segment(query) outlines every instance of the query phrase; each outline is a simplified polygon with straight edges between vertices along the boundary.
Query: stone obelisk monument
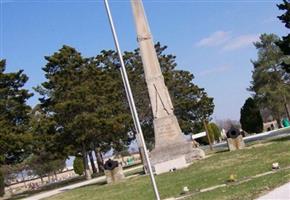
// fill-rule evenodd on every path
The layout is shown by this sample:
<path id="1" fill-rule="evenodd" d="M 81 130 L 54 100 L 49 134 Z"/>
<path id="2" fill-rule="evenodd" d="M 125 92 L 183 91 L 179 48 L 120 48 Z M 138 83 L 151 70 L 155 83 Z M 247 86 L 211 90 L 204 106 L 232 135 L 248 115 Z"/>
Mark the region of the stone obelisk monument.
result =
<path id="1" fill-rule="evenodd" d="M 204 152 L 200 149 L 193 149 L 191 143 L 185 140 L 182 133 L 176 117 L 173 111 L 173 107 L 168 90 L 165 84 L 155 49 L 152 37 L 146 17 L 142 2 L 141 0 L 131 0 L 131 3 L 136 26 L 138 43 L 139 43 L 143 66 L 151 104 L 154 120 L 153 120 L 155 136 L 155 148 L 150 153 L 150 160 L 155 169 L 156 173 L 162 173 L 170 170 L 184 167 L 190 162 L 195 159 L 199 159 L 204 157 Z"/>

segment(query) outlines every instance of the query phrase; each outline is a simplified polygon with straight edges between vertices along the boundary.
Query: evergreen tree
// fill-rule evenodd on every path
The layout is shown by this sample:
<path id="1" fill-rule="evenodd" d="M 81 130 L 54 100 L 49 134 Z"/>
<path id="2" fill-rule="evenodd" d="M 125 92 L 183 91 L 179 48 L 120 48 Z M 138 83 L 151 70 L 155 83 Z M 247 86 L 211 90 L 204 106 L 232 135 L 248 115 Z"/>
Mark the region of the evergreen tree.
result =
<path id="1" fill-rule="evenodd" d="M 162 71 L 175 109 L 175 113 L 177 117 L 182 130 L 186 134 L 200 132 L 203 128 L 203 119 L 208 119 L 214 110 L 213 98 L 208 97 L 204 89 L 199 87 L 193 83 L 194 76 L 190 72 L 176 69 L 177 64 L 173 55 L 164 53 L 167 47 L 157 43 L 155 47 Z M 128 72 L 129 80 L 131 86 L 137 109 L 146 141 L 149 148 L 153 148 L 154 142 L 153 121 L 153 117 L 150 105 L 150 101 L 141 59 L 138 48 L 132 52 L 124 52 L 124 61 Z M 99 61 L 101 61 L 102 65 L 110 69 L 114 69 L 109 74 L 117 73 L 114 78 L 119 80 L 119 85 L 123 87 L 119 73 L 120 72 L 115 70 L 120 66 L 118 56 L 115 51 L 103 51 L 95 58 Z M 127 104 L 126 97 L 124 93 L 120 99 Z M 133 124 L 131 123 L 130 130 L 135 132 Z"/>
<path id="2" fill-rule="evenodd" d="M 176 60 L 175 62 L 176 57 L 170 54 L 165 53 L 167 46 L 163 46 L 159 43 L 156 43 L 155 48 L 163 75 L 164 75 L 165 83 L 168 88 L 173 103 L 175 115 L 176 115 L 182 130 L 185 134 L 196 133 L 203 130 L 203 120 L 208 119 L 213 112 L 214 107 L 213 98 L 208 97 L 204 89 L 199 87 L 193 83 L 194 76 L 190 72 L 176 69 L 177 65 Z M 137 49 L 133 52 L 125 52 L 124 58 L 129 75 L 129 79 L 131 84 L 134 97 L 135 97 L 136 105 L 140 118 L 146 141 L 152 144 L 154 140 L 153 125 L 153 117 L 151 109 L 147 86 L 146 85 L 142 62 L 139 53 L 139 49 Z"/>
<path id="3" fill-rule="evenodd" d="M 64 149 L 62 143 L 59 139 L 59 135 L 57 130 L 58 126 L 52 115 L 45 111 L 40 105 L 36 105 L 32 110 L 31 114 L 30 115 L 30 131 L 33 136 L 34 139 L 33 144 L 33 151 L 32 151 L 35 157 L 40 156 L 40 158 L 43 153 L 48 157 L 46 158 L 47 162 L 48 162 L 56 160 L 63 160 L 67 158 L 69 156 L 67 152 L 64 152 Z"/>
<path id="4" fill-rule="evenodd" d="M 32 110 L 30 114 L 30 128 L 29 130 L 33 137 L 33 147 L 31 155 L 25 162 L 28 166 L 34 173 L 42 178 L 43 176 L 48 175 L 50 176 L 53 172 L 55 174 L 60 171 L 65 167 L 65 161 L 68 156 L 68 154 L 63 151 L 62 145 L 58 139 L 57 128 L 57 124 L 52 115 L 45 111 L 40 105 L 36 105 Z"/>
<path id="5" fill-rule="evenodd" d="M 76 154 L 82 152 L 86 156 L 86 142 L 88 139 L 88 132 L 83 127 L 87 125 L 85 119 L 87 118 L 86 111 L 92 107 L 86 104 L 85 105 L 86 87 L 83 87 L 84 75 L 83 71 L 85 63 L 85 61 L 80 54 L 74 49 L 68 46 L 63 46 L 63 48 L 59 51 L 50 56 L 45 57 L 47 63 L 44 69 L 47 80 L 35 89 L 43 96 L 40 100 L 41 102 L 41 106 L 46 113 L 51 113 L 53 120 L 56 124 L 54 132 L 57 130 L 58 137 L 57 138 L 62 145 L 59 147 L 63 147 L 62 151 L 66 152 L 69 154 Z M 88 178 L 90 178 L 90 174 L 86 174 Z M 85 167 L 89 165 L 84 162 Z M 88 173 L 87 169 L 86 173 Z"/>
<path id="6" fill-rule="evenodd" d="M 0 151 L 1 159 L 2 163 L 11 164 L 21 162 L 29 152 L 31 141 L 31 136 L 28 132 L 29 117 L 30 107 L 26 103 L 27 99 L 33 96 L 27 90 L 22 88 L 29 78 L 23 73 L 23 69 L 15 73 L 5 73 L 5 60 L 0 60 L 0 110 L 1 114 L 0 119 Z"/>
<path id="7" fill-rule="evenodd" d="M 254 97 L 258 104 L 260 108 L 266 108 L 270 110 L 274 118 L 279 122 L 281 118 L 286 114 L 289 118 L 289 113 L 287 105 L 290 99 L 290 89 L 289 74 L 286 73 L 282 65 L 283 60 L 285 57 L 278 46 L 276 44 L 277 41 L 279 41 L 279 37 L 273 34 L 262 34 L 259 41 L 254 44 L 258 51 L 258 59 L 252 62 L 254 66 L 254 70 L 252 76 L 251 88 L 250 86 L 249 90 L 254 92 Z"/>
<path id="8" fill-rule="evenodd" d="M 127 147 L 132 139 L 128 134 L 130 132 L 135 132 L 120 73 L 118 69 L 120 65 L 116 51 L 103 51 L 95 57 L 89 58 L 83 58 L 80 53 L 71 47 L 67 46 L 63 46 L 59 51 L 46 58 L 47 62 L 46 66 L 43 68 L 47 81 L 35 89 L 43 96 L 41 99 L 41 109 L 52 117 L 56 124 L 56 133 L 60 146 L 65 148 L 61 152 L 69 152 L 76 155 L 81 153 L 86 161 L 83 163 L 86 169 L 87 157 L 87 152 L 93 150 L 99 155 L 111 149 L 118 151 Z M 162 70 L 176 109 L 176 114 L 183 130 L 186 134 L 200 129 L 202 123 L 202 119 L 208 118 L 213 113 L 213 99 L 208 97 L 204 89 L 200 88 L 192 83 L 193 75 L 188 72 L 175 69 L 176 65 L 174 56 L 164 54 L 166 47 L 163 47 L 158 43 L 156 47 Z M 154 138 L 152 121 L 153 121 L 147 87 L 145 83 L 145 79 L 139 50 L 138 49 L 133 52 L 124 52 L 124 58 L 142 126 L 147 142 L 153 144 Z"/>
<path id="9" fill-rule="evenodd" d="M 55 159 L 50 153 L 44 152 L 42 152 L 36 155 L 34 154 L 29 157 L 26 162 L 28 166 L 29 169 L 33 171 L 34 174 L 39 176 L 41 178 L 47 175 L 50 177 L 52 174 L 56 176 L 57 173 L 62 171 L 65 167 L 66 166 L 65 161 L 65 159 Z"/>
<path id="10" fill-rule="evenodd" d="M 57 128 L 59 144 L 64 147 L 63 152 L 68 152 L 75 155 L 81 152 L 84 162 L 86 177 L 90 178 L 88 165 L 87 152 L 95 148 L 100 147 L 104 150 L 109 150 L 112 148 L 116 148 L 126 140 L 127 136 L 126 128 L 129 117 L 127 109 L 122 100 L 123 91 L 115 76 L 121 76 L 115 72 L 115 66 L 103 66 L 102 62 L 93 58 L 83 58 L 80 53 L 71 47 L 67 46 L 63 46 L 59 51 L 46 58 L 48 62 L 43 69 L 46 73 L 47 81 L 35 89 L 44 97 L 41 100 L 42 107 L 47 113 L 51 113 Z"/>
<path id="11" fill-rule="evenodd" d="M 240 123 L 242 127 L 242 129 L 249 133 L 259 133 L 263 131 L 263 122 L 262 117 L 260 113 L 260 111 L 253 98 L 248 98 L 245 102 L 245 103 L 241 109 L 241 112 Z"/>
<path id="12" fill-rule="evenodd" d="M 282 64 L 287 72 L 290 73 L 290 34 L 289 34 L 281 38 L 283 39 L 279 41 L 278 40 L 277 44 L 286 56 Z M 285 9 L 285 13 L 278 17 L 285 25 L 286 28 L 290 29 L 290 2 L 286 0 L 283 0 L 283 3 L 277 5 L 279 9 L 284 11 Z"/>
<path id="13" fill-rule="evenodd" d="M 4 164 L 14 164 L 18 163 L 22 161 L 30 154 L 32 137 L 28 131 L 29 117 L 30 107 L 26 103 L 27 99 L 33 95 L 28 92 L 29 91 L 22 88 L 29 78 L 23 73 L 23 70 L 13 73 L 5 73 L 5 60 L 0 60 L 0 126 L 0 166 Z M 1 176 L 0 180 L 1 194 L 3 196 L 3 189 L 2 191 L 3 181 L 3 177 Z"/>

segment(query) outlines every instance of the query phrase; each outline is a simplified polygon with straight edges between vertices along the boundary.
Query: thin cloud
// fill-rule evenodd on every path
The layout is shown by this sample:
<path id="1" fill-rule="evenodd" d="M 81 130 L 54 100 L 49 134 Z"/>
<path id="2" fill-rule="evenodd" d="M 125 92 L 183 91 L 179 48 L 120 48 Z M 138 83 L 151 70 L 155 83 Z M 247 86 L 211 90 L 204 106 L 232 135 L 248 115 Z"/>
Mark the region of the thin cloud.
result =
<path id="1" fill-rule="evenodd" d="M 233 40 L 228 41 L 222 49 L 222 50 L 226 51 L 230 51 L 247 47 L 251 45 L 255 42 L 259 40 L 259 35 L 257 34 L 253 35 L 249 34 L 251 35 L 242 35 L 232 39 Z"/>
<path id="2" fill-rule="evenodd" d="M 226 42 L 230 39 L 230 32 L 222 31 L 217 31 L 215 32 L 209 36 L 200 40 L 200 41 L 196 43 L 196 46 L 218 46 Z"/>
<path id="3" fill-rule="evenodd" d="M 198 73 L 198 76 L 202 76 L 200 77 L 212 74 L 223 73 L 231 69 L 231 66 L 229 65 L 224 65 L 216 67 L 208 69 L 207 69 Z"/>
<path id="4" fill-rule="evenodd" d="M 201 39 L 198 43 L 197 41 L 196 46 L 201 47 L 218 47 L 223 51 L 232 51 L 243 48 L 251 46 L 253 43 L 259 40 L 259 34 L 249 34 L 241 35 L 234 37 L 230 31 L 216 31 L 208 37 Z"/>

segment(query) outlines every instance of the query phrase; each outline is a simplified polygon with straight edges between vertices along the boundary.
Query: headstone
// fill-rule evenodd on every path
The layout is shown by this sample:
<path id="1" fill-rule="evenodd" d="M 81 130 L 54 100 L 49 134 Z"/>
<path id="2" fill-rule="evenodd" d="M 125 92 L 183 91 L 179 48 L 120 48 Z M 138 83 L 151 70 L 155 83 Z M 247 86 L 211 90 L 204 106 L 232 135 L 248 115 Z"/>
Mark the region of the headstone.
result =
<path id="1" fill-rule="evenodd" d="M 182 163 L 185 168 L 193 159 L 200 159 L 204 157 L 204 152 L 200 149 L 193 149 L 191 142 L 185 141 L 176 117 L 174 114 L 174 110 L 170 96 L 164 80 L 156 52 L 154 46 L 152 36 L 150 32 L 148 23 L 146 19 L 144 8 L 141 0 L 131 0 L 134 18 L 138 37 L 137 38 L 140 48 L 140 53 L 142 60 L 146 82 L 148 89 L 152 111 L 154 119 L 153 121 L 155 138 L 155 147 L 150 154 L 150 160 L 154 168 L 157 169 L 161 166 L 166 166 L 171 162 L 171 168 L 180 168 Z M 176 160 L 182 159 L 181 158 L 187 162 L 176 163 Z M 170 169 L 166 167 L 163 169 Z"/>
<path id="2" fill-rule="evenodd" d="M 116 161 L 109 159 L 109 160 L 105 162 L 104 168 L 105 168 L 104 172 L 106 177 L 106 180 L 108 184 L 111 183 L 115 183 L 121 181 L 123 178 L 124 180 L 124 175 L 123 170 L 121 165 L 119 165 L 118 161 Z"/>
<path id="3" fill-rule="evenodd" d="M 245 145 L 242 134 L 241 134 L 240 130 L 234 127 L 232 127 L 227 131 L 226 136 L 227 134 L 227 141 L 229 150 L 232 151 L 239 149 L 243 149 L 245 146 Z"/>

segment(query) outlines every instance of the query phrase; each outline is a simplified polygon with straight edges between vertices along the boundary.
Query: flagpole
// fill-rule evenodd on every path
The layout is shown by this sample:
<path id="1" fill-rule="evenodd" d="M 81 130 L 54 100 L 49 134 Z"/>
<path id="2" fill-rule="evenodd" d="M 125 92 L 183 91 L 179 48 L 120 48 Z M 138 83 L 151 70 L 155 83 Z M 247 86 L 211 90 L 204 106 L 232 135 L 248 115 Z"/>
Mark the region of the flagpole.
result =
<path id="1" fill-rule="evenodd" d="M 147 163 L 150 176 L 152 184 L 156 198 L 156 200 L 160 200 L 160 198 L 157 186 L 153 172 L 148 153 L 144 138 L 139 119 L 135 105 L 134 99 L 132 94 L 131 89 L 128 78 L 121 50 L 119 44 L 117 35 L 115 29 L 108 1 L 109 0 L 104 0 L 105 5 L 113 36 L 116 48 L 120 61 L 121 67 L 120 69 L 127 97 L 131 111 L 134 123 L 137 129 L 137 134 L 139 134 L 142 145 L 144 149 L 145 158 Z"/>

